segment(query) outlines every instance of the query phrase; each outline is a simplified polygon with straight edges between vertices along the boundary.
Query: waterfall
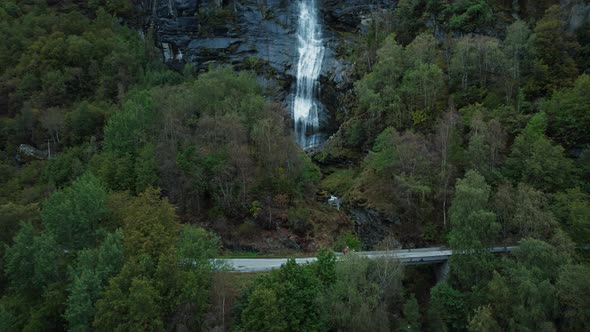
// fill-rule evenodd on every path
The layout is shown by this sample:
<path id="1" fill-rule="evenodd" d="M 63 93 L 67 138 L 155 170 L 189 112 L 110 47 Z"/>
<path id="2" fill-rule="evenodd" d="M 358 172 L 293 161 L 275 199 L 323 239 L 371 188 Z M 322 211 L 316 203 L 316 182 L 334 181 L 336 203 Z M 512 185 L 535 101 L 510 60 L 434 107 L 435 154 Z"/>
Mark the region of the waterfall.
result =
<path id="1" fill-rule="evenodd" d="M 304 148 L 312 147 L 320 143 L 321 136 L 319 132 L 319 114 L 322 110 L 322 106 L 317 98 L 319 93 L 319 77 L 324 55 L 324 50 L 322 38 L 321 28 L 318 21 L 318 12 L 316 4 L 316 0 L 299 0 L 299 18 L 297 32 L 298 37 L 299 57 L 297 66 L 296 87 L 292 113 L 296 138 L 299 145 Z"/>

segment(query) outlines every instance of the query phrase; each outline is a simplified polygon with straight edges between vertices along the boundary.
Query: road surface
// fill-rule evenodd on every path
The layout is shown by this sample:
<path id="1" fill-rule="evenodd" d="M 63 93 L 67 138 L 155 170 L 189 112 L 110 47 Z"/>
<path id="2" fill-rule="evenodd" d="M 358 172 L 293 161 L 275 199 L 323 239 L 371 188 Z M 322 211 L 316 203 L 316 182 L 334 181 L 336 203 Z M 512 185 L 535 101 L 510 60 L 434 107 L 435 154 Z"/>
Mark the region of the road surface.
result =
<path id="1" fill-rule="evenodd" d="M 388 251 L 375 251 L 350 253 L 361 255 L 370 258 L 377 258 L 388 257 L 399 260 L 402 265 L 436 264 L 445 262 L 453 254 L 453 250 L 445 248 L 421 248 L 417 249 L 407 249 Z M 250 258 L 246 259 L 221 259 L 233 267 L 233 272 L 262 272 L 277 269 L 289 259 L 287 258 Z M 497 253 L 510 252 L 516 247 L 495 247 L 490 249 L 490 252 Z M 307 258 L 296 258 L 295 261 L 299 264 L 306 264 L 316 261 L 317 257 L 309 257 Z"/>

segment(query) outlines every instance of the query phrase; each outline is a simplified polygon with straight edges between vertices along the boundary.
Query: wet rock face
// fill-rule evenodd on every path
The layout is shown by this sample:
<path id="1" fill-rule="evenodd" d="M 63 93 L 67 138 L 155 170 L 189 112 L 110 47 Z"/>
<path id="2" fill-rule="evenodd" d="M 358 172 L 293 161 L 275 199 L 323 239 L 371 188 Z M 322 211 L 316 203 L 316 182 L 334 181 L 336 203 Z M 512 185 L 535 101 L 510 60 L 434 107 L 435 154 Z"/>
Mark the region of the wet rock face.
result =
<path id="1" fill-rule="evenodd" d="M 270 66 L 270 72 L 286 75 L 293 75 L 293 64 L 296 60 L 297 52 L 295 35 L 296 15 L 296 2 L 281 0 L 202 1 L 192 0 L 159 0 L 157 16 L 153 18 L 158 41 L 163 50 L 165 62 L 174 66 L 181 66 L 185 63 L 190 63 L 200 69 L 206 70 L 211 63 L 231 64 L 238 68 L 256 63 L 263 63 Z"/>
<path id="2" fill-rule="evenodd" d="M 392 8 L 398 1 L 386 0 L 378 0 L 374 1 L 360 0 L 325 0 L 321 2 L 321 9 L 324 20 L 329 28 L 336 31 L 345 32 L 353 32 L 357 31 L 368 14 L 373 11 L 383 8 Z"/>
<path id="3" fill-rule="evenodd" d="M 298 16 L 297 1 L 289 0 L 155 0 L 152 20 L 158 41 L 163 51 L 166 62 L 190 63 L 204 70 L 212 62 L 220 62 L 240 66 L 249 58 L 256 58 L 268 64 L 277 74 L 293 76 L 297 58 L 297 45 L 296 28 Z M 323 75 L 337 71 L 342 74 L 342 62 L 335 58 L 335 49 L 342 39 L 337 33 L 359 31 L 367 14 L 380 7 L 392 7 L 396 1 L 372 1 L 369 5 L 366 0 L 324 0 L 319 2 L 328 50 L 325 61 Z M 341 74 L 336 74 L 335 79 L 342 81 Z"/>
<path id="4" fill-rule="evenodd" d="M 180 69 L 188 62 L 200 70 L 206 70 L 212 64 L 231 64 L 237 69 L 255 69 L 266 86 L 274 87 L 269 94 L 289 107 L 298 58 L 298 41 L 296 33 L 298 18 L 298 0 L 153 0 L 151 10 L 145 10 L 153 15 L 146 19 L 154 30 L 165 61 L 170 66 Z M 397 1 L 379 0 L 370 1 L 362 0 L 318 0 L 326 49 L 321 74 L 321 99 L 327 110 L 320 120 L 322 127 L 330 131 L 330 126 L 334 126 L 334 114 L 344 107 L 338 103 L 338 95 L 352 88 L 351 74 L 353 64 L 338 56 L 337 51 L 342 43 L 348 42 L 341 36 L 350 35 L 364 30 L 363 26 L 369 13 L 374 10 L 393 7 Z"/>

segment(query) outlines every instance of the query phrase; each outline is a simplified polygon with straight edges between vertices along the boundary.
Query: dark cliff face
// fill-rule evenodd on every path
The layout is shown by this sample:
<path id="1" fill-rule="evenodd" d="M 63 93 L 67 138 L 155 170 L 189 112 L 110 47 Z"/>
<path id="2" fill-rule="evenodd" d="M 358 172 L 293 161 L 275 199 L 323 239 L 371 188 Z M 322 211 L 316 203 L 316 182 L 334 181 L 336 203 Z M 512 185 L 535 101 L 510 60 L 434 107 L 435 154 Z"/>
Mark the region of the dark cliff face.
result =
<path id="1" fill-rule="evenodd" d="M 150 13 L 150 26 L 155 31 L 158 44 L 162 50 L 165 63 L 180 69 L 187 62 L 201 70 L 207 69 L 210 64 L 230 64 L 239 69 L 254 69 L 260 74 L 261 82 L 274 89 L 270 95 L 284 101 L 290 91 L 296 69 L 298 55 L 296 29 L 298 17 L 298 0 L 151 0 L 144 7 L 145 12 Z M 336 0 L 318 0 L 325 38 L 326 53 L 322 69 L 322 82 L 334 83 L 334 87 L 329 87 L 324 91 L 334 91 L 349 88 L 348 76 L 350 64 L 337 56 L 336 51 L 340 43 L 345 42 L 341 37 L 343 32 L 361 32 L 364 18 L 374 9 L 392 7 L 396 1 Z M 326 101 L 335 100 L 334 96 L 326 96 Z"/>
<path id="2" fill-rule="evenodd" d="M 159 2 L 155 24 L 158 41 L 164 51 L 164 58 L 167 63 L 189 63 L 204 70 L 212 63 L 231 64 L 235 66 L 257 66 L 262 63 L 268 63 L 277 73 L 290 74 L 295 54 L 294 25 L 296 21 L 295 3 L 277 0 L 265 1 L 230 1 L 163 0 Z"/>
<path id="3" fill-rule="evenodd" d="M 346 32 L 353 32 L 357 30 L 361 27 L 363 19 L 372 11 L 382 9 L 393 8 L 397 1 L 389 0 L 375 0 L 371 1 L 365 0 L 322 0 L 320 4 L 323 17 L 329 29 Z"/>
<path id="4" fill-rule="evenodd" d="M 144 0 L 137 2 L 145 16 L 143 25 L 154 33 L 158 46 L 162 51 L 164 62 L 180 71 L 188 62 L 201 72 L 216 64 L 229 64 L 239 70 L 248 69 L 255 70 L 262 86 L 266 88 L 268 96 L 282 103 L 288 109 L 292 100 L 298 56 L 298 39 L 296 33 L 299 11 L 297 0 Z M 343 43 L 351 42 L 345 38 L 364 31 L 368 15 L 375 10 L 392 8 L 398 1 L 378 0 L 318 0 L 324 38 L 325 54 L 322 66 L 320 97 L 325 111 L 320 113 L 320 130 L 328 135 L 337 129 L 336 113 L 348 109 L 344 97 L 352 87 L 352 64 L 336 53 Z"/>

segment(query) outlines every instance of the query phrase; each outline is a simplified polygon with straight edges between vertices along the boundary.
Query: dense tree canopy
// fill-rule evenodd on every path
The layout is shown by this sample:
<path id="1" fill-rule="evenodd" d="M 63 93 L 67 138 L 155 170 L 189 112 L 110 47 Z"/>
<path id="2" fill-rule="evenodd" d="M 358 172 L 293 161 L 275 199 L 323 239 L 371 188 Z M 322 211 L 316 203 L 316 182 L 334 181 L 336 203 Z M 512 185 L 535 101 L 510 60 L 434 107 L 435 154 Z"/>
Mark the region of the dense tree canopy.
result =
<path id="1" fill-rule="evenodd" d="M 295 142 L 287 104 L 292 74 L 279 73 L 265 60 L 252 57 L 226 65 L 227 55 L 219 53 L 208 69 L 187 56 L 185 69 L 163 65 L 156 30 L 162 28 L 159 13 L 180 2 L 109 0 L 75 1 L 5 0 L 0 3 L 0 331 L 589 331 L 588 248 L 590 240 L 590 22 L 580 14 L 588 7 L 585 1 L 400 0 L 394 7 L 361 4 L 362 24 L 347 32 L 326 27 L 335 64 L 342 65 L 343 81 L 322 72 L 322 100 L 334 131 L 322 146 L 304 151 Z M 192 39 L 242 33 L 230 28 L 246 1 L 224 1 L 196 1 L 195 13 L 183 7 L 184 20 L 199 22 Z M 384 258 L 367 259 L 353 251 L 398 248 L 447 247 L 454 252 L 447 264 L 402 267 L 398 261 Z M 301 266 L 291 259 L 273 272 L 259 274 L 234 274 L 219 256 L 293 255 L 318 256 L 315 262 Z M 272 10 L 290 2 L 256 1 L 262 24 L 290 25 Z M 334 16 L 322 9 L 322 24 L 333 24 Z M 510 252 L 492 253 L 489 248 L 510 246 Z M 340 251 L 347 247 L 350 253 L 339 257 L 325 247 Z M 360 18 L 354 15 L 337 24 L 348 25 Z"/>

